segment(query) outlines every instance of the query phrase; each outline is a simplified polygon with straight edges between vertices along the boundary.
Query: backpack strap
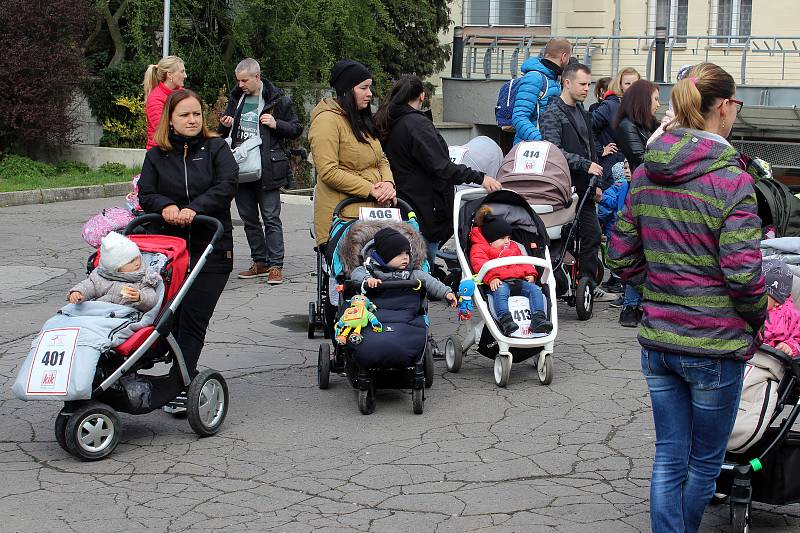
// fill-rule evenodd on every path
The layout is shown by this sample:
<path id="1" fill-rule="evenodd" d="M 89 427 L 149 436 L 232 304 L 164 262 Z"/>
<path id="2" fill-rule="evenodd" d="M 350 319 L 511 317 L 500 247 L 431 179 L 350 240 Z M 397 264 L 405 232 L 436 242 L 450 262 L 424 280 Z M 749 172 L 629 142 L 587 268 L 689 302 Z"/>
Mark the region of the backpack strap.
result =
<path id="1" fill-rule="evenodd" d="M 540 72 L 539 73 L 543 78 L 543 88 L 537 96 L 536 109 L 536 113 L 537 119 L 536 121 L 537 129 L 539 128 L 540 108 L 540 104 L 541 100 L 547 92 L 549 88 L 549 79 L 544 73 Z"/>

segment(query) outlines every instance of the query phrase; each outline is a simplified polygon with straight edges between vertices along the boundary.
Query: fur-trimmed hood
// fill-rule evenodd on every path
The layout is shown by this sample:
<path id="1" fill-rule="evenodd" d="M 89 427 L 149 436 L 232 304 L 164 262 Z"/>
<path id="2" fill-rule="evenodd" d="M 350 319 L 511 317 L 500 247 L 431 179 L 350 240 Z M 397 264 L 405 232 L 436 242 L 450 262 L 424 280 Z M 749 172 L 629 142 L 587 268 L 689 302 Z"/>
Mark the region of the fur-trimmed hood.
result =
<path id="1" fill-rule="evenodd" d="M 427 257 L 427 244 L 422 235 L 407 223 L 380 221 L 359 221 L 353 223 L 349 231 L 342 241 L 339 247 L 339 252 L 345 268 L 345 272 L 350 272 L 363 264 L 365 248 L 371 248 L 375 234 L 382 228 L 390 227 L 402 233 L 408 240 L 411 246 L 411 261 L 408 268 L 412 270 L 421 268 L 422 263 Z"/>

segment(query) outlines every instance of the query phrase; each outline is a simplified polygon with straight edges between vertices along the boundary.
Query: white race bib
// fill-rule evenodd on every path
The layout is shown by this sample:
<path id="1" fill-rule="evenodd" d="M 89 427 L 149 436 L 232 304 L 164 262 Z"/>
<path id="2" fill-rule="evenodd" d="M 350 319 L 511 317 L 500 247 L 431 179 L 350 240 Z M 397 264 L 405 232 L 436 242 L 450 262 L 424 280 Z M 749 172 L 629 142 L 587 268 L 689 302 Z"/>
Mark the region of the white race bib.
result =
<path id="1" fill-rule="evenodd" d="M 469 148 L 465 146 L 449 146 L 449 157 L 451 162 L 457 164 L 462 164 L 463 159 L 465 155 L 469 150 Z"/>
<path id="2" fill-rule="evenodd" d="M 515 157 L 515 161 L 513 173 L 518 174 L 543 174 L 550 147 L 550 143 L 539 141 L 528 141 L 519 143 Z"/>
<path id="3" fill-rule="evenodd" d="M 530 303 L 528 298 L 521 296 L 510 296 L 508 303 L 510 312 L 514 321 L 519 327 L 511 336 L 521 338 L 529 338 L 533 336 L 530 326 L 532 313 L 530 309 Z"/>
<path id="4" fill-rule="evenodd" d="M 400 222 L 402 219 L 400 209 L 396 208 L 365 207 L 364 207 L 360 207 L 359 214 L 359 220 L 377 220 L 382 221 L 391 220 Z"/>
<path id="5" fill-rule="evenodd" d="M 73 360 L 80 330 L 78 327 L 47 330 L 43 332 L 35 352 L 27 385 L 27 393 L 34 395 L 67 395 L 67 389 L 73 365 Z"/>

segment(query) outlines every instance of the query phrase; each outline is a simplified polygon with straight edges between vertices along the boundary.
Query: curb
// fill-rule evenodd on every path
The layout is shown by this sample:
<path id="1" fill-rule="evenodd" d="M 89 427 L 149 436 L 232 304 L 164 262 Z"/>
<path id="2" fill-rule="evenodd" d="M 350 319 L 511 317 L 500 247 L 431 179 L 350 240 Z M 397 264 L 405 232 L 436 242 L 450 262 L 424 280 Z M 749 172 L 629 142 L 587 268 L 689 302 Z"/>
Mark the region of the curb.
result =
<path id="1" fill-rule="evenodd" d="M 78 200 L 117 197 L 123 197 L 130 192 L 130 181 L 97 185 L 47 189 L 37 189 L 21 191 L 5 192 L 0 193 L 0 208 L 6 207 L 35 204 L 40 204 Z M 311 197 L 294 194 L 281 194 L 281 201 L 287 204 L 308 206 L 312 205 Z"/>

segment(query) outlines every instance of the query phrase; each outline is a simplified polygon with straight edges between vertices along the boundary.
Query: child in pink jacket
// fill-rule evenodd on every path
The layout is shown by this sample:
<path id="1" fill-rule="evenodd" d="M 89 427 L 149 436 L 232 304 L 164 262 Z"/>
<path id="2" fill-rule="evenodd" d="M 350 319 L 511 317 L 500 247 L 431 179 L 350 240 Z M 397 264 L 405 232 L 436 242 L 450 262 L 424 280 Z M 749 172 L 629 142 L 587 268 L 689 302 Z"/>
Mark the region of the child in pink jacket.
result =
<path id="1" fill-rule="evenodd" d="M 785 263 L 778 259 L 763 260 L 762 268 L 765 278 L 765 282 L 768 294 L 768 317 L 764 327 L 764 343 L 782 351 L 792 357 L 800 357 L 800 312 L 795 307 L 791 294 L 793 276 Z"/>

